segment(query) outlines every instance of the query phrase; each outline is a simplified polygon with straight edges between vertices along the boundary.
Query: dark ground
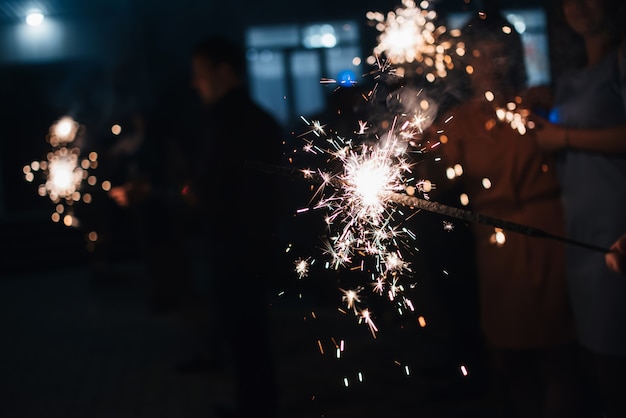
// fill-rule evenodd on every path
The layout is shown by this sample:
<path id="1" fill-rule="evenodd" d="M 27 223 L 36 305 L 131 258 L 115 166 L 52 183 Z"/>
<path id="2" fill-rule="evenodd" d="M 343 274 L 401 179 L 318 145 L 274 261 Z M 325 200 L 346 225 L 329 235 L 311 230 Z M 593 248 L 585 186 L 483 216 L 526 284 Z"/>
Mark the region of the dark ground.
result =
<path id="1" fill-rule="evenodd" d="M 214 408 L 232 401 L 232 378 L 227 366 L 220 371 L 198 374 L 180 374 L 175 366 L 186 359 L 194 335 L 178 313 L 155 314 L 148 310 L 142 264 L 135 260 L 116 262 L 107 277 L 93 278 L 87 266 L 60 268 L 47 272 L 13 273 L 0 280 L 0 327 L 3 335 L 0 361 L 1 417 L 212 417 Z M 464 379 L 458 368 L 447 370 L 448 349 L 434 344 L 446 339 L 435 330 L 382 327 L 377 339 L 373 339 L 366 328 L 331 307 L 314 309 L 316 320 L 312 316 L 306 301 L 286 294 L 275 298 L 272 308 L 273 339 L 280 395 L 279 403 L 283 417 L 504 417 L 509 416 L 476 376 L 482 374 L 468 366 L 470 374 Z M 331 338 L 345 341 L 345 350 L 338 360 Z M 318 349 L 318 338 L 326 350 L 323 356 Z M 358 382 L 357 372 L 362 372 L 363 382 Z M 409 365 L 410 375 L 406 376 L 405 365 Z M 349 386 L 344 386 L 344 378 L 348 378 Z"/>

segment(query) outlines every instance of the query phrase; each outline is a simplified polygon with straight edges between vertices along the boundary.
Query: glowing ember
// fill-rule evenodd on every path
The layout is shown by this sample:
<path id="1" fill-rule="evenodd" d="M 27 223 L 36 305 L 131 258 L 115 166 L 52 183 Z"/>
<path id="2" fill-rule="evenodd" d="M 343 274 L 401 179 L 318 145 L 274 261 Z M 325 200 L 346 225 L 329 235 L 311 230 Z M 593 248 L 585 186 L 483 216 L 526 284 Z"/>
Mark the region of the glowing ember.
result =
<path id="1" fill-rule="evenodd" d="M 443 221 L 443 227 L 444 231 L 450 232 L 454 230 L 454 226 L 453 223 L 445 221 Z"/>
<path id="2" fill-rule="evenodd" d="M 295 263 L 295 270 L 298 275 L 301 279 L 307 276 L 308 276 L 310 265 L 308 259 L 297 259 Z"/>

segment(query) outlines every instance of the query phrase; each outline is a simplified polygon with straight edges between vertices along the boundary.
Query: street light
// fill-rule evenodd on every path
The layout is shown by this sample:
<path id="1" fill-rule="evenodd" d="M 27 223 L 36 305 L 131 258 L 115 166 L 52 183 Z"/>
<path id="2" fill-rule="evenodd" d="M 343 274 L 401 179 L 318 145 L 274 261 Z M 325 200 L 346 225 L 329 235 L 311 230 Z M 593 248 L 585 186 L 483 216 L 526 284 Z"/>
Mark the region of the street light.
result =
<path id="1" fill-rule="evenodd" d="M 27 13 L 25 20 L 26 24 L 30 26 L 37 26 L 41 25 L 44 20 L 45 17 L 43 13 L 39 10 L 32 10 Z"/>

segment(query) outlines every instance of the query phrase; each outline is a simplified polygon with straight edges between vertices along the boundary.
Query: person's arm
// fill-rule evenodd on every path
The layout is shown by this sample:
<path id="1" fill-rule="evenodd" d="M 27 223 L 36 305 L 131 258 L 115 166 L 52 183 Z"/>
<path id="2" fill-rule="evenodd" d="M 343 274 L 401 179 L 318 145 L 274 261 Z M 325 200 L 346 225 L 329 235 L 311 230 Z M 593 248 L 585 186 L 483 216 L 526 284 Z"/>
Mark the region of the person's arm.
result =
<path id="1" fill-rule="evenodd" d="M 573 129 L 567 128 L 553 124 L 542 118 L 535 117 L 538 126 L 535 132 L 536 139 L 540 147 L 546 151 L 553 152 L 568 148 L 592 152 L 596 152 L 612 154 L 626 154 L 626 125 L 620 125 L 606 128 L 592 129 Z"/>

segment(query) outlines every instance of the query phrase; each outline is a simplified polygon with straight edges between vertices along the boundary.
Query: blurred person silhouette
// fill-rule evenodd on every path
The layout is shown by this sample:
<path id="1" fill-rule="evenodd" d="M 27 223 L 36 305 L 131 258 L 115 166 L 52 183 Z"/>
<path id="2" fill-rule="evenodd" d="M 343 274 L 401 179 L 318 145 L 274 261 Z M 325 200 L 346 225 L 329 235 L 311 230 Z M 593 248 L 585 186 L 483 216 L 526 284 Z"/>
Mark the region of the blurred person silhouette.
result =
<path id="1" fill-rule="evenodd" d="M 573 372 L 576 358 L 574 325 L 565 282 L 564 249 L 562 244 L 507 232 L 484 225 L 472 225 L 478 279 L 481 329 L 494 367 L 497 389 L 503 388 L 517 417 L 578 417 L 578 384 Z M 463 69 L 468 69 L 468 99 L 439 117 L 440 121 L 430 131 L 444 130 L 441 151 L 450 178 L 458 177 L 466 193 L 461 195 L 461 203 L 487 215 L 537 227 L 558 235 L 564 234 L 558 182 L 550 161 L 544 158 L 538 146 L 530 135 L 523 136 L 505 122 L 498 121 L 496 107 L 506 108 L 508 103 L 513 102 L 526 83 L 523 49 L 520 36 L 497 10 L 488 9 L 470 20 L 461 31 L 466 51 Z M 435 181 L 441 189 L 445 180 Z"/>
<path id="2" fill-rule="evenodd" d="M 529 95 L 537 101 L 532 105 L 538 109 L 552 106 L 548 121 L 538 118 L 537 141 L 546 152 L 556 153 L 559 177 L 562 189 L 567 235 L 571 238 L 608 248 L 618 239 L 619 231 L 626 230 L 626 88 L 626 58 L 624 47 L 625 3 L 615 0 L 561 0 L 556 3 L 567 26 L 584 46 L 585 58 L 580 65 L 563 72 L 557 80 L 553 96 L 544 89 Z M 568 284 L 582 353 L 585 375 L 592 386 L 586 397 L 599 396 L 604 412 L 608 417 L 626 417 L 626 378 L 626 281 L 616 273 L 606 268 L 606 256 L 569 245 L 566 251 Z"/>
<path id="3" fill-rule="evenodd" d="M 244 417 L 261 416 L 273 417 L 277 414 L 277 397 L 275 385 L 269 323 L 267 295 L 271 280 L 278 276 L 277 247 L 276 232 L 280 214 L 280 196 L 275 177 L 258 170 L 257 164 L 278 164 L 281 159 L 281 131 L 274 119 L 251 100 L 245 86 L 246 70 L 244 53 L 238 45 L 223 37 L 210 37 L 195 47 L 192 59 L 192 84 L 205 106 L 203 117 L 204 131 L 194 156 L 195 171 L 184 190 L 184 196 L 191 206 L 195 207 L 209 269 L 210 300 L 214 331 L 212 345 L 224 340 L 232 360 L 236 382 L 236 410 L 228 416 Z"/>
<path id="4" fill-rule="evenodd" d="M 192 113 L 180 104 L 191 102 L 180 96 L 178 80 L 172 80 L 169 85 L 163 86 L 156 94 L 154 107 L 147 106 L 120 121 L 120 134 L 105 155 L 113 186 L 108 194 L 118 205 L 129 210 L 133 214 L 138 240 L 144 260 L 149 308 L 156 313 L 169 313 L 180 308 L 188 299 L 192 288 L 190 259 L 186 249 L 185 230 L 186 208 L 179 194 L 188 175 L 186 166 L 185 143 L 184 138 L 193 137 L 193 124 L 189 122 L 187 113 Z"/>

